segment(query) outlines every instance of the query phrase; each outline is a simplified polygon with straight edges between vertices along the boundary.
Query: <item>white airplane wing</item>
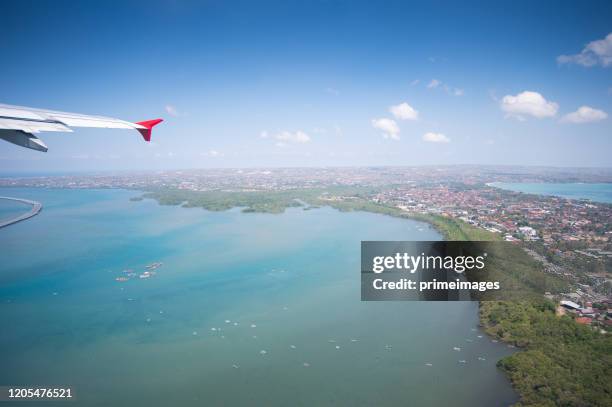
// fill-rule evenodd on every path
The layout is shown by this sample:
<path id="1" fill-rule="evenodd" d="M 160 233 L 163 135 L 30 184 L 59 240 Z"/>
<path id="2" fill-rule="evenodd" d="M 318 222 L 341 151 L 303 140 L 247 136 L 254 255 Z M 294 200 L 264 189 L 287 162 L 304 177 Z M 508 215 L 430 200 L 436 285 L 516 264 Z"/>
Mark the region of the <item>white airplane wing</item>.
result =
<path id="1" fill-rule="evenodd" d="M 46 131 L 63 132 L 72 132 L 71 127 L 84 127 L 126 129 L 136 129 L 148 143 L 151 138 L 152 128 L 164 120 L 158 119 L 134 123 L 118 119 L 100 116 L 93 116 L 64 112 L 0 104 L 0 138 L 17 145 L 36 150 L 45 152 L 49 149 L 35 134 Z"/>

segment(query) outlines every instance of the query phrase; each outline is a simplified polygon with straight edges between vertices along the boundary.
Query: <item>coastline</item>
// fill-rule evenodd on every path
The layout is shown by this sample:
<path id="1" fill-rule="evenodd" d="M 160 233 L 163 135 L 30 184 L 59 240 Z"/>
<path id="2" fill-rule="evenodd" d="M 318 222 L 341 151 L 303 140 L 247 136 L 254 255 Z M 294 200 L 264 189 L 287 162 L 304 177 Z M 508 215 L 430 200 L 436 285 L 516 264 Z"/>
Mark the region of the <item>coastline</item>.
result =
<path id="1" fill-rule="evenodd" d="M 606 347 L 605 335 L 595 334 L 567 317 L 559 318 L 554 315 L 554 304 L 542 297 L 542 301 L 501 302 L 503 301 L 479 303 L 479 321 L 483 331 L 493 339 L 517 348 L 517 352 L 498 361 L 497 366 L 505 375 L 520 399 L 520 405 L 541 405 L 559 400 L 569 401 L 563 391 L 569 379 L 581 389 L 576 399 L 588 401 L 592 405 L 607 405 L 594 396 L 598 391 L 605 396 L 606 385 L 599 382 L 610 375 L 602 371 L 601 361 L 607 360 L 601 356 L 598 349 Z M 398 208 L 373 202 L 361 194 L 373 188 L 353 188 L 327 189 L 327 194 L 321 194 L 322 190 L 288 190 L 269 193 L 263 192 L 236 192 L 228 193 L 162 190 L 149 190 L 122 188 L 109 188 L 131 191 L 136 194 L 129 200 L 136 201 L 149 197 L 162 205 L 202 208 L 211 211 L 222 211 L 233 208 L 241 208 L 244 213 L 253 212 L 275 214 L 281 214 L 286 208 L 300 206 L 305 210 L 312 207 L 327 206 L 344 212 L 361 211 L 424 222 L 441 234 L 445 240 L 500 240 L 500 235 L 469 225 L 458 219 L 432 214 L 409 213 Z M 527 277 L 532 273 L 542 273 L 534 262 L 534 268 L 525 270 Z M 567 330 L 580 340 L 569 344 Z M 583 366 L 593 367 L 594 373 L 579 370 Z M 583 355 L 589 355 L 589 363 L 580 362 Z M 590 388 L 583 386 L 585 382 L 598 383 Z M 554 349 L 568 349 L 563 356 Z M 296 205 L 295 199 L 302 199 L 301 205 Z M 548 332 L 555 332 L 555 337 L 551 339 Z M 526 333 L 524 329 L 526 323 L 530 327 Z M 563 363 L 568 360 L 572 361 L 569 366 Z M 539 387 L 539 383 L 545 383 L 545 387 Z M 550 369 L 555 374 L 551 378 Z"/>
<path id="2" fill-rule="evenodd" d="M 518 349 L 514 354 L 497 361 L 497 366 L 509 381 L 519 398 L 518 405 L 528 406 L 545 405 L 568 405 L 585 402 L 589 405 L 606 405 L 609 400 L 605 357 L 600 349 L 606 349 L 608 338 L 576 323 L 569 317 L 560 318 L 555 315 L 553 302 L 542 297 L 523 301 L 499 301 L 479 302 L 478 317 L 481 328 L 492 340 L 505 343 L 508 347 Z M 501 240 L 501 235 L 479 229 L 457 219 L 431 214 L 408 213 L 397 208 L 374 203 L 357 193 L 350 199 L 323 199 L 314 191 L 294 191 L 288 192 L 294 199 L 297 195 L 310 206 L 327 206 L 343 211 L 362 211 L 421 221 L 436 229 L 446 240 Z M 224 210 L 210 204 L 219 204 L 214 200 L 210 201 L 198 193 L 177 195 L 181 198 L 177 201 L 167 200 L 158 192 L 142 196 L 155 199 L 162 204 L 177 205 L 217 210 Z M 527 262 L 519 271 L 523 278 L 535 280 L 541 278 L 554 282 L 556 278 L 543 274 L 541 265 L 535 261 Z M 264 204 L 252 208 L 249 201 L 244 199 L 244 194 L 239 194 L 241 205 L 228 205 L 232 207 L 246 207 L 248 212 L 282 213 L 287 206 L 282 204 L 270 207 Z M 565 389 L 571 385 L 576 390 L 569 393 Z M 514 271 L 500 269 L 501 273 Z M 520 254 L 527 255 L 521 250 L 516 250 Z M 554 338 L 550 338 L 550 332 L 554 332 Z M 286 199 L 288 191 L 281 196 Z M 585 371 L 584 366 L 591 367 Z M 525 331 L 526 324 L 530 328 Z"/>
<path id="3" fill-rule="evenodd" d="M 580 201 L 589 201 L 595 203 L 608 205 L 612 205 L 612 183 L 599 182 L 595 183 L 575 182 L 486 182 L 486 186 L 512 192 L 551 198 L 552 197 Z"/>
<path id="4" fill-rule="evenodd" d="M 19 366 L 24 347 L 17 339 L 36 328 L 41 307 L 59 327 L 79 329 L 87 343 L 64 346 L 69 339 L 54 336 L 50 345 L 36 343 L 35 351 L 62 346 L 55 360 L 66 360 L 66 365 L 40 374 L 63 382 L 83 369 L 74 385 L 108 404 L 130 394 L 131 400 L 139 400 L 137 377 L 166 383 L 168 388 L 183 388 L 184 378 L 200 383 L 199 375 L 211 377 L 205 387 L 216 381 L 218 388 L 193 393 L 213 404 L 245 404 L 231 400 L 245 400 L 226 392 L 239 382 L 248 393 L 269 404 L 281 404 L 288 399 L 311 405 L 329 402 L 328 394 L 347 404 L 398 406 L 413 398 L 420 406 L 437 399 L 437 404 L 509 406 L 519 398 L 494 362 L 511 352 L 503 345 L 490 342 L 478 327 L 477 304 L 425 304 L 388 303 L 366 308 L 354 295 L 360 283 L 352 277 L 361 239 L 439 240 L 443 237 L 425 224 L 366 213 L 341 213 L 329 207 L 314 212 L 290 207 L 284 215 L 244 214 L 237 208 L 223 213 L 160 206 L 154 201 L 130 202 L 133 191 L 23 191 L 23 197 L 44 202 L 47 214 L 28 225 L 33 241 L 14 240 L 19 251 L 11 252 L 10 260 L 24 258 L 4 265 L 5 271 L 20 271 L 38 259 L 24 256 L 33 244 L 66 259 L 62 264 L 43 253 L 45 277 L 21 279 L 18 291 L 8 289 L 1 295 L 14 303 L 3 308 L 8 321 L 25 321 L 7 336 L 16 342 L 4 350 L 11 353 L 5 374 L 26 382 L 32 375 L 24 368 L 14 375 L 8 367 Z M 157 260 L 165 263 L 155 278 L 121 283 L 114 280 L 128 269 L 139 270 Z M 85 386 L 89 376 L 101 372 L 113 395 Z M 104 355 L 108 353 L 122 357 L 100 359 L 93 367 L 82 358 L 94 350 Z M 168 362 L 185 372 L 166 381 Z M 291 390 L 277 394 L 265 384 L 276 382 Z M 21 307 L 28 299 L 40 297 L 40 307 Z M 430 323 L 414 332 L 413 323 L 425 318 Z M 483 392 L 467 391 L 474 383 L 486 384 Z M 228 257 L 228 253 L 244 253 L 238 261 Z M 128 367 L 129 377 L 122 379 L 117 373 Z M 167 404 L 163 395 L 149 405 Z M 377 378 L 362 376 L 372 368 Z M 226 325 L 225 319 L 239 322 L 239 326 Z M 462 346 L 463 353 L 455 353 L 451 346 Z M 109 329 L 116 329 L 117 321 L 122 322 L 117 335 Z M 40 327 L 40 335 L 47 335 L 47 326 Z M 13 292 L 20 293 L 21 301 L 14 300 Z M 349 381 L 359 386 L 341 388 Z M 290 241 L 297 230 L 299 242 Z M 71 311 L 67 319 L 61 307 Z M 218 378 L 205 373 L 221 372 Z M 456 359 L 468 359 L 467 366 Z M 224 329 L 213 333 L 211 327 Z M 390 394 L 379 400 L 385 390 Z"/>
<path id="5" fill-rule="evenodd" d="M 501 240 L 500 236 L 488 231 L 476 228 L 462 221 L 437 215 L 408 213 L 398 208 L 375 204 L 368 201 L 324 201 L 311 197 L 297 198 L 306 210 L 315 207 L 327 206 L 343 212 L 360 211 L 391 216 L 392 217 L 414 220 L 424 223 L 436 230 L 446 240 Z M 160 204 L 189 207 L 198 206 L 186 201 L 171 203 L 161 200 L 152 193 L 144 193 L 140 196 L 132 198 L 132 202 L 147 198 L 155 200 Z M 478 312 L 478 318 L 482 331 L 495 341 L 499 340 L 487 327 L 486 320 L 481 310 L 481 305 L 479 301 Z M 256 210 L 248 207 L 242 211 L 245 213 L 262 212 L 276 214 L 282 213 L 287 208 L 268 210 Z M 509 373 L 500 368 L 504 372 L 507 379 L 516 393 L 519 402 L 523 399 L 523 395 L 512 380 Z M 501 339 L 501 341 L 506 343 L 511 347 L 515 347 L 511 342 Z M 205 210 L 220 210 L 217 208 L 211 209 L 201 205 Z M 497 361 L 498 369 L 503 359 Z M 237 205 L 230 208 L 245 208 Z"/>

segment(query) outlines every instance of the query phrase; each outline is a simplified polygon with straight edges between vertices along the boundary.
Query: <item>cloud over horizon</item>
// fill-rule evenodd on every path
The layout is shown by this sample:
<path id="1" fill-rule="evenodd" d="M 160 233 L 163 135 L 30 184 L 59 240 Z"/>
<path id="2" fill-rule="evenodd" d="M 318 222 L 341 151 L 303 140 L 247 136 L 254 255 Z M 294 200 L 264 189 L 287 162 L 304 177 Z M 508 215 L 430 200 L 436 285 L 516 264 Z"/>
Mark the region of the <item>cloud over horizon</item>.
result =
<path id="1" fill-rule="evenodd" d="M 392 106 L 388 109 L 393 115 L 396 119 L 403 120 L 418 120 L 419 112 L 411 106 L 408 103 L 404 102 L 397 105 Z"/>
<path id="2" fill-rule="evenodd" d="M 457 96 L 462 96 L 464 95 L 464 91 L 463 89 L 454 87 L 442 82 L 442 81 L 436 79 L 432 79 L 426 87 L 429 89 L 433 89 L 440 88 L 444 90 L 448 95 Z"/>
<path id="3" fill-rule="evenodd" d="M 441 133 L 427 132 L 422 136 L 422 140 L 433 143 L 450 143 L 451 140 L 445 135 Z"/>
<path id="4" fill-rule="evenodd" d="M 601 110 L 597 109 L 587 106 L 582 106 L 575 111 L 567 114 L 562 118 L 562 122 L 578 124 L 583 123 L 587 123 L 600 121 L 605 119 L 608 117 L 607 113 Z"/>
<path id="5" fill-rule="evenodd" d="M 200 154 L 205 157 L 216 158 L 222 157 L 225 155 L 221 152 L 213 149 L 210 150 L 206 152 Z"/>
<path id="6" fill-rule="evenodd" d="M 560 64 L 576 64 L 588 67 L 599 65 L 606 67 L 612 66 L 612 33 L 609 33 L 605 38 L 598 40 L 592 41 L 586 45 L 580 53 L 572 55 L 561 55 L 557 57 L 557 62 Z"/>
<path id="7" fill-rule="evenodd" d="M 294 132 L 288 131 L 283 131 L 274 135 L 275 139 L 281 142 L 286 143 L 302 144 L 310 142 L 311 140 L 310 136 L 306 133 L 300 130 Z"/>
<path id="8" fill-rule="evenodd" d="M 433 89 L 431 88 L 437 88 L 441 83 L 440 81 L 436 79 L 432 79 L 428 85 L 427 84 L 427 88 Z"/>
<path id="9" fill-rule="evenodd" d="M 399 135 L 400 131 L 399 127 L 395 121 L 391 119 L 385 118 L 381 118 L 377 119 L 373 119 L 371 122 L 372 126 L 375 128 L 383 131 L 383 137 L 394 140 L 398 140 L 400 139 Z"/>
<path id="10" fill-rule="evenodd" d="M 172 116 L 177 117 L 181 114 L 179 113 L 178 109 L 174 106 L 169 104 L 165 106 L 165 108 L 166 112 Z"/>
<path id="11" fill-rule="evenodd" d="M 507 95 L 503 97 L 500 106 L 502 110 L 506 113 L 508 117 L 513 117 L 519 120 L 525 120 L 525 116 L 531 116 L 537 118 L 555 117 L 559 107 L 557 103 L 546 100 L 540 93 L 532 91 L 524 91 L 516 95 Z"/>

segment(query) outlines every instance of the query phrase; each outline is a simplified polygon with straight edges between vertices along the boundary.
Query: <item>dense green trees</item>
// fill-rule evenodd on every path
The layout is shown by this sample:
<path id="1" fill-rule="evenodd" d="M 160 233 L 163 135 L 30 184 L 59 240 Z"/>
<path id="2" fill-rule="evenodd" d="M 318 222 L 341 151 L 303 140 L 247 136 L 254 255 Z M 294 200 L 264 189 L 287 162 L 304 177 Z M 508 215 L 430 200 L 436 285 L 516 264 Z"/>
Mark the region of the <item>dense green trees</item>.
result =
<path id="1" fill-rule="evenodd" d="M 506 373 L 521 396 L 520 406 L 612 406 L 612 337 L 598 333 L 589 327 L 579 325 L 568 316 L 560 317 L 555 315 L 553 303 L 545 300 L 524 302 L 482 302 L 480 307 L 481 321 L 489 335 L 523 348 L 522 351 L 498 361 L 498 366 Z"/>
<path id="2" fill-rule="evenodd" d="M 332 202 L 321 197 L 331 191 L 335 195 L 349 195 L 354 198 L 354 203 L 375 206 L 366 200 L 360 198 L 360 194 L 367 194 L 369 189 L 354 187 L 336 187 L 327 189 L 308 188 L 265 191 L 246 191 L 242 190 L 232 191 L 217 190 L 201 191 L 162 188 L 145 193 L 143 197 L 157 200 L 161 205 L 181 205 L 185 207 L 199 207 L 212 211 L 222 211 L 237 207 L 243 208 L 243 212 L 281 213 L 288 207 L 304 206 L 304 203 L 314 205 L 325 205 Z M 342 201 L 336 201 L 340 209 L 349 209 L 342 206 Z M 359 209 L 351 207 L 350 209 Z M 364 206 L 363 210 L 367 210 Z"/>

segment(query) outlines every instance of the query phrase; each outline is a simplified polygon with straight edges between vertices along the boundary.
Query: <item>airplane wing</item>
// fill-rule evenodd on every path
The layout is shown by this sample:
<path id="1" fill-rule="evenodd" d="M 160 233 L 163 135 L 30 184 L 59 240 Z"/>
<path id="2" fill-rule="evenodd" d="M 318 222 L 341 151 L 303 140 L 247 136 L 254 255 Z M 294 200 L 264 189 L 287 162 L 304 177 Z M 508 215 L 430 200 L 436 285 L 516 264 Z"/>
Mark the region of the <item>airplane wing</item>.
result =
<path id="1" fill-rule="evenodd" d="M 141 134 L 145 141 L 150 142 L 153 127 L 164 120 L 158 119 L 139 122 L 134 123 L 118 119 L 100 116 L 93 116 L 64 112 L 0 104 L 0 138 L 17 145 L 36 150 L 45 152 L 49 149 L 35 134 L 46 131 L 63 132 L 72 132 L 71 127 L 84 127 L 126 129 L 135 129 Z"/>

